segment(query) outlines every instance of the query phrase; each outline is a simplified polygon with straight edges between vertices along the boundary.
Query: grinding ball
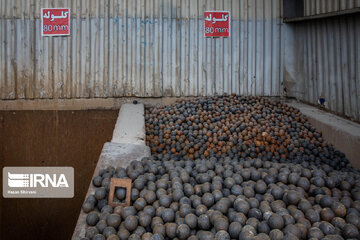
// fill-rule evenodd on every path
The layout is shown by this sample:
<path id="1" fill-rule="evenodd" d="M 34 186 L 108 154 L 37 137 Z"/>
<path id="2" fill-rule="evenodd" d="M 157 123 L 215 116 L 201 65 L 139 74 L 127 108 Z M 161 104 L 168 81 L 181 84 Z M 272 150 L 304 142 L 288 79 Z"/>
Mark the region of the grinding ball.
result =
<path id="1" fill-rule="evenodd" d="M 117 236 L 118 236 L 120 240 L 127 240 L 129 238 L 130 234 L 130 233 L 127 229 L 123 228 L 120 228 L 118 232 L 117 231 Z"/>
<path id="2" fill-rule="evenodd" d="M 133 216 L 130 216 L 126 217 L 124 226 L 125 226 L 126 229 L 130 232 L 134 231 L 137 227 L 138 225 L 138 221 L 137 217 Z"/>
<path id="3" fill-rule="evenodd" d="M 189 226 L 186 225 L 186 224 L 182 224 L 178 226 L 176 232 L 177 237 L 181 240 L 187 239 L 190 235 L 190 230 Z"/>
<path id="4" fill-rule="evenodd" d="M 172 239 L 174 239 L 176 236 L 177 224 L 175 223 L 167 223 L 165 224 L 166 236 Z"/>
<path id="5" fill-rule="evenodd" d="M 120 225 L 121 221 L 121 219 L 120 215 L 116 214 L 111 214 L 107 217 L 106 221 L 108 226 L 110 226 L 116 228 Z"/>
<path id="6" fill-rule="evenodd" d="M 85 234 L 85 238 L 86 237 L 90 239 L 92 239 L 95 235 L 99 233 L 99 232 L 96 227 L 90 227 L 86 230 Z"/>
<path id="7" fill-rule="evenodd" d="M 105 240 L 106 239 L 104 235 L 100 234 L 96 234 L 93 238 L 92 240 Z"/>
<path id="8" fill-rule="evenodd" d="M 190 213 L 186 215 L 185 218 L 185 224 L 189 226 L 191 229 L 195 229 L 197 226 L 197 218 L 195 214 L 191 213 Z"/>
<path id="9" fill-rule="evenodd" d="M 215 239 L 220 240 L 229 240 L 231 239 L 229 233 L 223 230 L 218 231 L 215 235 Z"/>
<path id="10" fill-rule="evenodd" d="M 98 213 L 93 211 L 94 212 L 91 212 L 87 215 L 86 219 L 86 223 L 90 226 L 95 226 L 99 220 L 99 215 Z"/>
<path id="11" fill-rule="evenodd" d="M 114 227 L 109 226 L 105 228 L 102 233 L 107 239 L 110 235 L 115 234 L 117 233 Z"/>

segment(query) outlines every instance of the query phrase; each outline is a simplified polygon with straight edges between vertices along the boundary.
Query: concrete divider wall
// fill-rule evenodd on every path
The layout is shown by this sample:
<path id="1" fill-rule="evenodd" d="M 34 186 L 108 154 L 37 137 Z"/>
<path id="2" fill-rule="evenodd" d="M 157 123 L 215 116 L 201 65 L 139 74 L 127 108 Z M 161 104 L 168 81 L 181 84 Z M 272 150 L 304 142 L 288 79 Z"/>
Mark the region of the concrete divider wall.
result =
<path id="1" fill-rule="evenodd" d="M 297 102 L 294 101 L 287 104 L 300 110 L 308 119 L 311 124 L 318 130 L 322 132 L 323 137 L 327 142 L 332 144 L 338 150 L 342 151 L 350 161 L 350 165 L 360 170 L 360 124 L 348 120 L 335 115 L 328 112 L 323 111 L 315 107 Z"/>
<path id="2" fill-rule="evenodd" d="M 119 116 L 117 120 L 113 134 L 112 142 L 105 143 L 100 156 L 92 178 L 96 176 L 100 170 L 109 166 L 126 168 L 130 163 L 131 161 L 136 160 L 140 161 L 142 158 L 150 156 L 150 149 L 145 144 L 145 131 L 144 108 L 144 104 L 123 104 L 119 112 Z M 74 232 L 72 238 L 73 240 L 77 240 L 85 236 L 86 228 L 86 218 L 87 214 L 81 210 Z M 87 192 L 85 199 L 91 194 L 95 193 L 95 188 L 90 181 L 88 192 Z"/>

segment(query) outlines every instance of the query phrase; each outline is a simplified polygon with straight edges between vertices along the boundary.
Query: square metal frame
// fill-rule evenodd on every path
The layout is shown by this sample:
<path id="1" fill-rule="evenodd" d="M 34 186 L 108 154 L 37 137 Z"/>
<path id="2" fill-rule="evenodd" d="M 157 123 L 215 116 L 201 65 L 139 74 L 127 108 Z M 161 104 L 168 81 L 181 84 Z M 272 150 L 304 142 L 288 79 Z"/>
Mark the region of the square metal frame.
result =
<path id="1" fill-rule="evenodd" d="M 113 207 L 120 206 L 130 206 L 131 194 L 131 187 L 132 181 L 133 180 L 129 179 L 111 178 L 109 194 L 109 200 L 108 198 L 109 205 Z M 116 187 L 126 188 L 126 193 L 125 202 L 123 203 L 118 203 L 113 201 Z"/>

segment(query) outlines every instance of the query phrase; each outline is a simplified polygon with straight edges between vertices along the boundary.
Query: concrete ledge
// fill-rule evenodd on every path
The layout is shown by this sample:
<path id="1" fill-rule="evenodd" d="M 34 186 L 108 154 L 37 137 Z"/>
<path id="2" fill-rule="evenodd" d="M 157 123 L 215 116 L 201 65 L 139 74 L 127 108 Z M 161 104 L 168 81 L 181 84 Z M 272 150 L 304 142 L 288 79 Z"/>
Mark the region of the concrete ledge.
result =
<path id="1" fill-rule="evenodd" d="M 122 105 L 117 120 L 113 134 L 113 137 L 111 142 L 116 143 L 124 143 L 141 144 L 145 145 L 145 133 L 144 110 L 144 104 L 133 104 L 127 103 Z"/>
<path id="2" fill-rule="evenodd" d="M 8 111 L 15 110 L 77 110 L 100 109 L 119 109 L 125 103 L 130 103 L 134 100 L 136 100 L 140 103 L 144 103 L 146 105 L 166 105 L 171 104 L 180 99 L 191 99 L 194 97 L 160 97 L 156 98 L 150 97 L 121 97 L 117 98 L 89 98 L 67 99 L 28 99 L 6 100 L 0 100 L 0 110 L 4 110 Z"/>
<path id="3" fill-rule="evenodd" d="M 352 166 L 360 170 L 360 124 L 353 122 L 330 113 L 326 112 L 314 107 L 294 101 L 287 103 L 287 104 L 294 107 L 298 109 L 307 117 L 309 121 L 316 129 L 321 131 L 325 140 L 330 143 L 334 145 L 335 148 L 343 152 L 349 160 Z"/>
<path id="4" fill-rule="evenodd" d="M 144 145 L 134 144 L 130 144 L 112 143 L 108 142 L 104 144 L 98 163 L 96 167 L 92 179 L 98 174 L 99 170 L 105 168 L 109 166 L 118 167 L 122 167 L 126 168 L 130 163 L 131 161 L 136 160 L 140 161 L 142 158 L 150 156 L 150 148 Z M 86 216 L 88 215 L 81 210 L 73 235 L 71 239 L 76 240 L 80 239 L 85 236 L 86 228 Z M 93 186 L 91 180 L 85 200 L 91 193 L 92 195 L 95 191 L 95 187 Z"/>

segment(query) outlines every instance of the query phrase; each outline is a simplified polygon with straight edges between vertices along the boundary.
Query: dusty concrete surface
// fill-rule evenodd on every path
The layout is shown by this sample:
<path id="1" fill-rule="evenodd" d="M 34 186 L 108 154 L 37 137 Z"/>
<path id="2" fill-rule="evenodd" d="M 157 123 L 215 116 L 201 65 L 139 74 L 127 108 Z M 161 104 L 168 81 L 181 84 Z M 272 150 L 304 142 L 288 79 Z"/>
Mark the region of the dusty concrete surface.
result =
<path id="1" fill-rule="evenodd" d="M 89 110 L 85 111 L 0 111 L 0 168 L 7 166 L 73 166 L 75 171 L 75 198 L 61 199 L 52 198 L 46 199 L 13 199 L 0 197 L 0 239 L 8 239 L 15 240 L 19 239 L 36 240 L 43 239 L 62 240 L 71 238 L 82 203 L 88 189 L 88 184 L 95 168 L 104 143 L 111 140 L 113 130 L 118 114 L 116 110 Z"/>
<path id="2" fill-rule="evenodd" d="M 116 143 L 125 143 L 140 144 L 145 145 L 145 132 L 144 109 L 144 105 L 140 103 L 141 104 L 137 104 L 127 103 L 123 104 L 120 110 L 113 134 L 113 137 L 111 142 Z"/>
<path id="3" fill-rule="evenodd" d="M 131 103 L 135 100 L 146 105 L 165 105 L 173 103 L 178 100 L 183 99 L 191 99 L 194 97 L 170 97 L 148 98 L 126 97 L 122 97 L 118 98 L 95 98 L 73 99 L 45 99 L 23 100 L 0 100 L 0 110 L 77 110 L 100 109 L 120 109 L 121 105 L 125 103 Z"/>
<path id="4" fill-rule="evenodd" d="M 321 110 L 312 106 L 301 103 L 294 101 L 286 103 L 289 105 L 299 109 L 303 114 L 307 116 L 310 123 L 317 129 L 321 131 L 325 140 L 334 145 L 335 148 L 343 152 L 349 160 L 352 166 L 360 170 L 360 124 L 353 122 L 330 113 Z"/>
<path id="5" fill-rule="evenodd" d="M 147 146 L 138 144 L 120 143 L 113 143 L 107 142 L 104 146 L 102 151 L 97 165 L 94 172 L 93 177 L 97 175 L 99 170 L 108 167 L 106 166 L 121 167 L 127 167 L 131 161 L 136 160 L 140 160 L 144 157 L 150 156 L 150 150 Z M 81 210 L 74 232 L 72 238 L 73 240 L 77 240 L 85 236 L 86 226 L 86 216 L 88 215 Z M 95 188 L 91 181 L 85 199 L 91 194 L 95 193 Z"/>

